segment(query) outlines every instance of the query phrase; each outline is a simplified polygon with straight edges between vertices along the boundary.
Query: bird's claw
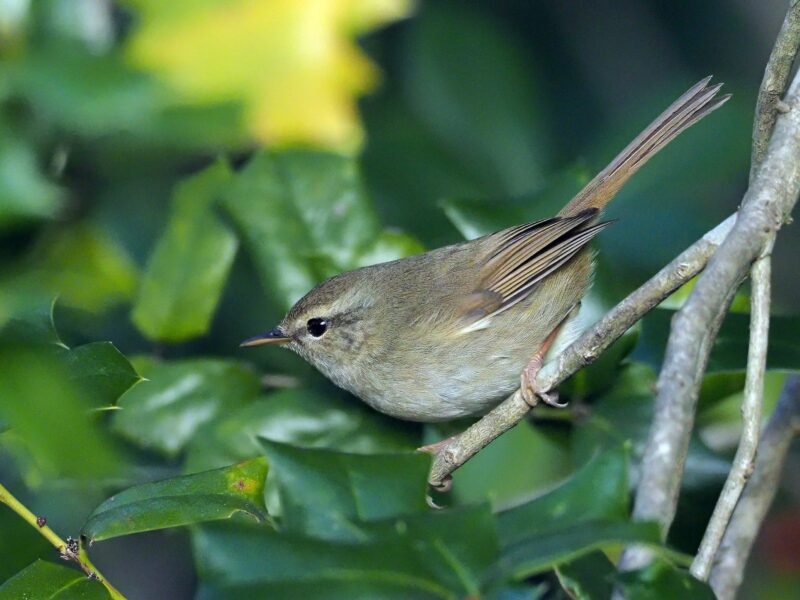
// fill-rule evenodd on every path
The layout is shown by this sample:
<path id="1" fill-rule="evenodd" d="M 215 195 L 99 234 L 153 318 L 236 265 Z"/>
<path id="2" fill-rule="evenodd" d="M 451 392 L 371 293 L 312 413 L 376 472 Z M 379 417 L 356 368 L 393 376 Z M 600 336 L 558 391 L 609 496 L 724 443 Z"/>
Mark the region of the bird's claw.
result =
<path id="1" fill-rule="evenodd" d="M 439 493 L 445 493 L 449 492 L 452 488 L 453 483 L 452 480 L 452 476 L 448 474 L 440 481 L 428 481 L 429 486 L 435 491 Z"/>
<path id="2" fill-rule="evenodd" d="M 546 392 L 540 392 L 537 394 L 542 401 L 549 406 L 556 408 L 566 408 L 569 403 L 567 402 L 559 402 L 559 394 L 557 390 Z"/>
<path id="3" fill-rule="evenodd" d="M 568 402 L 560 403 L 558 390 L 543 391 L 538 389 L 534 383 L 539 364 L 533 363 L 523 371 L 521 378 L 521 395 L 523 400 L 533 409 L 541 402 L 554 408 L 564 408 L 568 406 Z"/>

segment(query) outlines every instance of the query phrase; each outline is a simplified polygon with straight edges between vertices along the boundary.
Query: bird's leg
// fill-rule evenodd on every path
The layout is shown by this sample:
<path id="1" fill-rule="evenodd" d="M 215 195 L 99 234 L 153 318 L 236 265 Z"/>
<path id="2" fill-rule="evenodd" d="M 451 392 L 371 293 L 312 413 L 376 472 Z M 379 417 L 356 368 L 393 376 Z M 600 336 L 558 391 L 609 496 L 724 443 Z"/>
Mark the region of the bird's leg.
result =
<path id="1" fill-rule="evenodd" d="M 533 408 L 541 401 L 550 406 L 557 408 L 562 408 L 566 407 L 568 403 L 559 403 L 558 390 L 545 391 L 537 389 L 535 379 L 543 364 L 545 356 L 557 338 L 562 328 L 573 314 L 572 312 L 566 317 L 559 324 L 547 337 L 542 344 L 539 349 L 523 370 L 521 374 L 521 393 L 523 400 Z"/>

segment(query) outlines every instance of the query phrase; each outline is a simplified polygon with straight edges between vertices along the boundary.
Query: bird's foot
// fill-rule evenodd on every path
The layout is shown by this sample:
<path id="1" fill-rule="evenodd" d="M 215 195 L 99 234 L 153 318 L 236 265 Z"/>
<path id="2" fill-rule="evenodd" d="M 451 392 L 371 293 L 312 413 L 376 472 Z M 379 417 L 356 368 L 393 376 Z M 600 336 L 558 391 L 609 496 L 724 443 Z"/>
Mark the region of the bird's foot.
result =
<path id="1" fill-rule="evenodd" d="M 452 436 L 440 441 L 417 448 L 417 452 L 424 452 L 435 456 L 439 455 L 442 451 L 456 436 Z M 452 477 L 449 473 L 440 481 L 436 481 L 429 479 L 428 484 L 435 492 L 442 493 L 446 493 L 450 491 L 453 484 Z M 426 500 L 431 508 L 442 508 L 436 504 L 431 496 L 426 496 Z"/>
<path id="2" fill-rule="evenodd" d="M 446 493 L 451 491 L 453 484 L 452 475 L 448 474 L 440 481 L 428 481 L 429 486 L 435 491 L 439 493 Z"/>
<path id="3" fill-rule="evenodd" d="M 523 400 L 532 408 L 543 402 L 549 406 L 556 408 L 564 408 L 568 406 L 568 402 L 560 403 L 558 390 L 539 390 L 535 382 L 536 376 L 541 368 L 543 360 L 540 354 L 537 354 L 522 371 L 520 388 Z"/>

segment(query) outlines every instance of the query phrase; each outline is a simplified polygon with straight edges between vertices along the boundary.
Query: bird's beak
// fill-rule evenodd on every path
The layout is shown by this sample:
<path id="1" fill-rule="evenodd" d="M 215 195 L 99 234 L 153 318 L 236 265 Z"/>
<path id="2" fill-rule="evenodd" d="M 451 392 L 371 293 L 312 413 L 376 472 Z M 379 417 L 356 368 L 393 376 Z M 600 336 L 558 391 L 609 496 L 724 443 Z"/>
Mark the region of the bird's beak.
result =
<path id="1" fill-rule="evenodd" d="M 283 331 L 277 327 L 270 331 L 244 340 L 240 345 L 240 347 L 249 347 L 270 344 L 279 345 L 291 342 L 291 338 L 285 335 Z"/>

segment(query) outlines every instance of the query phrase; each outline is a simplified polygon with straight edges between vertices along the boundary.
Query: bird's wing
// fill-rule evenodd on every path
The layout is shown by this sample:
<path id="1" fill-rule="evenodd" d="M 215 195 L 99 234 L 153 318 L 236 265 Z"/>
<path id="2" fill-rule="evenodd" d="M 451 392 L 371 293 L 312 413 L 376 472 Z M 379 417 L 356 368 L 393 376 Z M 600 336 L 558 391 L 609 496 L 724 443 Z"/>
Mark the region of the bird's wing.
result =
<path id="1" fill-rule="evenodd" d="M 554 218 L 522 225 L 494 234 L 496 249 L 489 255 L 481 268 L 479 282 L 473 293 L 465 299 L 461 313 L 465 318 L 468 330 L 518 303 L 529 295 L 536 285 L 572 258 L 596 235 L 611 222 L 589 224 L 598 214 L 598 209 L 588 209 L 574 216 Z"/>

